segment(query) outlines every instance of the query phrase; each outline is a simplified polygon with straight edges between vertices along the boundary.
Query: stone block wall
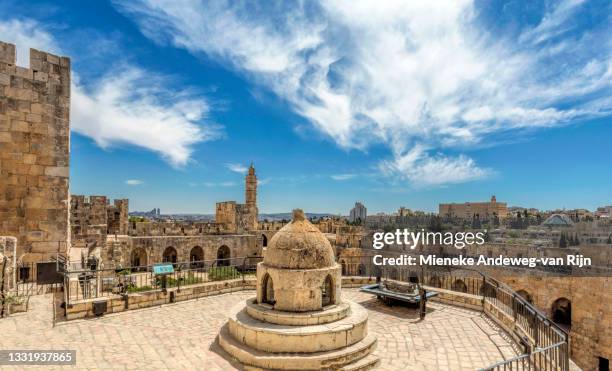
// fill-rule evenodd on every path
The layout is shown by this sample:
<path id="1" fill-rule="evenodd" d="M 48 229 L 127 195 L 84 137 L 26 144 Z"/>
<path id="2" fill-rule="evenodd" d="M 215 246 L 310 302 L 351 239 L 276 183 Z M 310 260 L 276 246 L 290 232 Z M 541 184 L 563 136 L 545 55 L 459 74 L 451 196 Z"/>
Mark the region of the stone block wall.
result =
<path id="1" fill-rule="evenodd" d="M 18 260 L 31 262 L 47 260 L 58 252 L 66 254 L 69 244 L 69 153 L 70 59 L 30 49 L 30 69 L 16 66 L 15 45 L 0 42 L 0 235 L 16 236 L 18 243 Z"/>

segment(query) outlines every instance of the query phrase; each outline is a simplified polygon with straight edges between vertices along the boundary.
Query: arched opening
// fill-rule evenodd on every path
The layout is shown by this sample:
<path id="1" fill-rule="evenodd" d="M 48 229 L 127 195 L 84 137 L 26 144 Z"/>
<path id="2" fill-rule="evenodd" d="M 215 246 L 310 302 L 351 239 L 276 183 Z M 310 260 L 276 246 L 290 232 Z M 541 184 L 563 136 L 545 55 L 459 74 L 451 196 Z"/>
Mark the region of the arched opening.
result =
<path id="1" fill-rule="evenodd" d="M 435 276 L 434 276 L 429 279 L 429 284 L 430 286 L 440 288 L 441 286 L 441 282 L 439 277 Z"/>
<path id="2" fill-rule="evenodd" d="M 190 254 L 190 266 L 192 269 L 203 268 L 204 264 L 204 252 L 201 246 L 196 246 L 191 249 Z"/>
<path id="3" fill-rule="evenodd" d="M 226 245 L 222 245 L 217 251 L 217 256 L 216 265 L 219 266 L 229 266 L 230 264 L 230 249 Z"/>
<path id="4" fill-rule="evenodd" d="M 327 275 L 325 279 L 321 288 L 322 292 L 322 306 L 324 307 L 333 304 L 333 281 L 331 275 Z"/>
<path id="5" fill-rule="evenodd" d="M 458 279 L 454 281 L 452 285 L 452 290 L 461 292 L 466 293 L 467 293 L 467 287 L 464 281 L 460 279 Z"/>
<path id="6" fill-rule="evenodd" d="M 132 268 L 133 267 L 137 270 L 144 270 L 148 264 L 147 258 L 147 254 L 144 248 L 139 247 L 133 250 L 132 249 L 130 260 Z"/>
<path id="7" fill-rule="evenodd" d="M 551 309 L 553 321 L 558 324 L 570 327 L 571 325 L 571 301 L 566 298 L 559 298 L 553 303 Z"/>
<path id="8" fill-rule="evenodd" d="M 415 272 L 410 272 L 409 281 L 409 282 L 414 283 L 419 283 L 419 279 Z"/>
<path id="9" fill-rule="evenodd" d="M 345 276 L 347 275 L 347 265 L 345 260 L 340 260 L 341 268 L 342 275 Z"/>
<path id="10" fill-rule="evenodd" d="M 397 280 L 398 278 L 398 273 L 397 268 L 393 267 L 391 267 L 388 272 L 388 278 L 393 280 Z"/>
<path id="11" fill-rule="evenodd" d="M 523 298 L 526 301 L 531 304 L 533 304 L 533 299 L 531 294 L 530 294 L 525 290 L 520 290 L 516 292 L 518 293 L 517 294 Z"/>
<path id="12" fill-rule="evenodd" d="M 262 245 L 263 247 L 267 247 L 268 242 L 267 238 L 265 234 L 262 234 Z"/>
<path id="13" fill-rule="evenodd" d="M 163 253 L 162 260 L 163 262 L 176 263 L 177 261 L 177 251 L 174 247 L 170 246 L 165 249 Z"/>
<path id="14" fill-rule="evenodd" d="M 273 305 L 275 304 L 273 283 L 272 279 L 269 274 L 266 273 L 263 279 L 262 284 L 262 303 L 265 303 Z"/>
<path id="15" fill-rule="evenodd" d="M 361 276 L 365 276 L 366 274 L 366 268 L 365 264 L 361 263 L 360 263 L 358 267 L 358 275 Z"/>

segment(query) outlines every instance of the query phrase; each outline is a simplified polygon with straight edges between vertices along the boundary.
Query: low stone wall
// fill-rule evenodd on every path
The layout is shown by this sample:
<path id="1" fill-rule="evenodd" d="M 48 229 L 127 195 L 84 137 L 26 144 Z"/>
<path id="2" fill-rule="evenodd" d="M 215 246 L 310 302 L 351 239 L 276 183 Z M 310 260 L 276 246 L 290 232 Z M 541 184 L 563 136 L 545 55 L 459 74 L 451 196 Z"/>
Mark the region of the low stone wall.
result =
<path id="1" fill-rule="evenodd" d="M 105 314 L 123 312 L 123 311 L 150 307 L 171 303 L 195 299 L 207 296 L 252 289 L 255 289 L 256 283 L 255 278 L 249 277 L 244 280 L 240 279 L 212 282 L 194 285 L 182 286 L 179 291 L 177 288 L 169 288 L 164 294 L 161 289 L 138 293 L 130 293 L 125 296 L 117 295 L 113 295 L 108 297 L 82 300 L 76 301 L 68 305 L 66 309 L 66 319 L 71 320 L 91 317 L 95 317 L 94 310 L 94 302 L 106 302 L 106 310 Z"/>
<path id="2" fill-rule="evenodd" d="M 438 302 L 456 306 L 462 307 L 479 311 L 483 311 L 482 297 L 481 296 L 464 293 L 433 287 L 428 286 L 424 286 L 426 290 L 430 291 L 434 291 L 438 293 L 438 295 L 428 300 Z"/>

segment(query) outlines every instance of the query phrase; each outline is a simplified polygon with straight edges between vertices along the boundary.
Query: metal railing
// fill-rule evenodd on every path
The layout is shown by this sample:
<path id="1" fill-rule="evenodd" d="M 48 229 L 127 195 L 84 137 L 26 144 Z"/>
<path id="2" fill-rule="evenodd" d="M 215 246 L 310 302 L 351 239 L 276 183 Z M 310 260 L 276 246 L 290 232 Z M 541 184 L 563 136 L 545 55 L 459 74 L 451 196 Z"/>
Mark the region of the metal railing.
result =
<path id="1" fill-rule="evenodd" d="M 126 267 L 114 269 L 91 267 L 79 270 L 68 270 L 64 272 L 64 286 L 66 303 L 70 304 L 79 300 L 100 298 L 131 293 L 144 292 L 168 288 L 180 287 L 214 281 L 218 281 L 243 278 L 248 275 L 254 275 L 256 271 L 256 264 L 261 261 L 262 257 L 239 257 L 234 258 L 180 262 L 166 262 L 173 265 L 174 272 L 163 277 L 154 274 L 153 265 Z"/>

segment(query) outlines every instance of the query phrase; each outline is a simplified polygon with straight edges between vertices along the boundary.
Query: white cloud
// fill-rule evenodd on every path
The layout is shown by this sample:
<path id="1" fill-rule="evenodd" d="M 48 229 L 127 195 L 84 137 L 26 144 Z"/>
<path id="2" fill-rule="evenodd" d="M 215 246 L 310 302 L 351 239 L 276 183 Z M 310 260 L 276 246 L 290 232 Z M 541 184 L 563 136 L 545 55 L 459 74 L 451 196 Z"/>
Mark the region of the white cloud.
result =
<path id="1" fill-rule="evenodd" d="M 237 183 L 232 181 L 226 181 L 222 182 L 205 182 L 202 184 L 206 187 L 232 187 L 237 186 Z"/>
<path id="2" fill-rule="evenodd" d="M 397 156 L 392 160 L 384 161 L 380 163 L 380 170 L 385 174 L 398 177 L 407 180 L 411 183 L 419 187 L 458 183 L 476 180 L 484 178 L 492 174 L 493 170 L 479 168 L 472 159 L 463 155 L 453 158 L 440 154 L 432 156 L 428 155 L 424 148 L 420 146 L 417 146 L 406 153 Z"/>
<path id="3" fill-rule="evenodd" d="M 245 166 L 241 164 L 235 163 L 226 163 L 225 165 L 230 171 L 242 174 L 246 174 L 248 170 L 249 169 Z"/>
<path id="4" fill-rule="evenodd" d="M 106 74 L 85 86 L 81 82 L 77 71 L 73 71 L 71 94 L 71 130 L 93 139 L 97 145 L 103 148 L 127 144 L 154 151 L 173 166 L 178 167 L 185 165 L 189 161 L 195 144 L 201 142 L 214 139 L 218 136 L 218 127 L 209 123 L 201 125 L 206 121 L 210 108 L 205 99 L 185 91 L 181 92 L 169 89 L 169 79 L 134 66 L 126 65 L 111 65 Z M 24 62 L 30 47 L 58 54 L 63 54 L 52 36 L 39 24 L 31 20 L 22 21 L 11 20 L 0 23 L 0 34 L 3 40 L 16 43 L 19 61 Z"/>
<path id="5" fill-rule="evenodd" d="M 143 0 L 124 3 L 118 7 L 136 20 L 144 34 L 160 43 L 169 43 L 198 55 L 203 53 L 273 91 L 323 133 L 331 137 L 342 147 L 364 149 L 375 143 L 385 143 L 393 157 L 380 164 L 381 169 L 394 170 L 389 173 L 411 181 L 432 184 L 454 183 L 481 178 L 491 173 L 463 154 L 453 158 L 440 153 L 452 149 L 461 149 L 481 143 L 490 135 L 510 131 L 563 125 L 575 119 L 601 116 L 610 112 L 609 101 L 597 98 L 612 88 L 612 46 L 605 31 L 597 30 L 559 40 L 573 24 L 573 15 L 582 8 L 580 0 L 567 0 L 553 6 L 538 24 L 524 30 L 515 39 L 493 35 L 478 21 L 476 5 L 470 0 L 424 1 L 387 1 L 383 2 L 338 0 L 321 2 L 258 4 L 192 1 L 178 5 L 170 0 Z M 547 48 L 539 49 L 544 40 Z M 588 60 L 576 56 L 589 55 Z"/>
<path id="6" fill-rule="evenodd" d="M 336 174 L 329 176 L 334 180 L 340 181 L 349 180 L 354 178 L 358 175 L 354 174 Z"/>
<path id="7" fill-rule="evenodd" d="M 144 181 L 136 179 L 130 179 L 125 181 L 126 184 L 132 186 L 136 186 L 144 184 Z"/>

